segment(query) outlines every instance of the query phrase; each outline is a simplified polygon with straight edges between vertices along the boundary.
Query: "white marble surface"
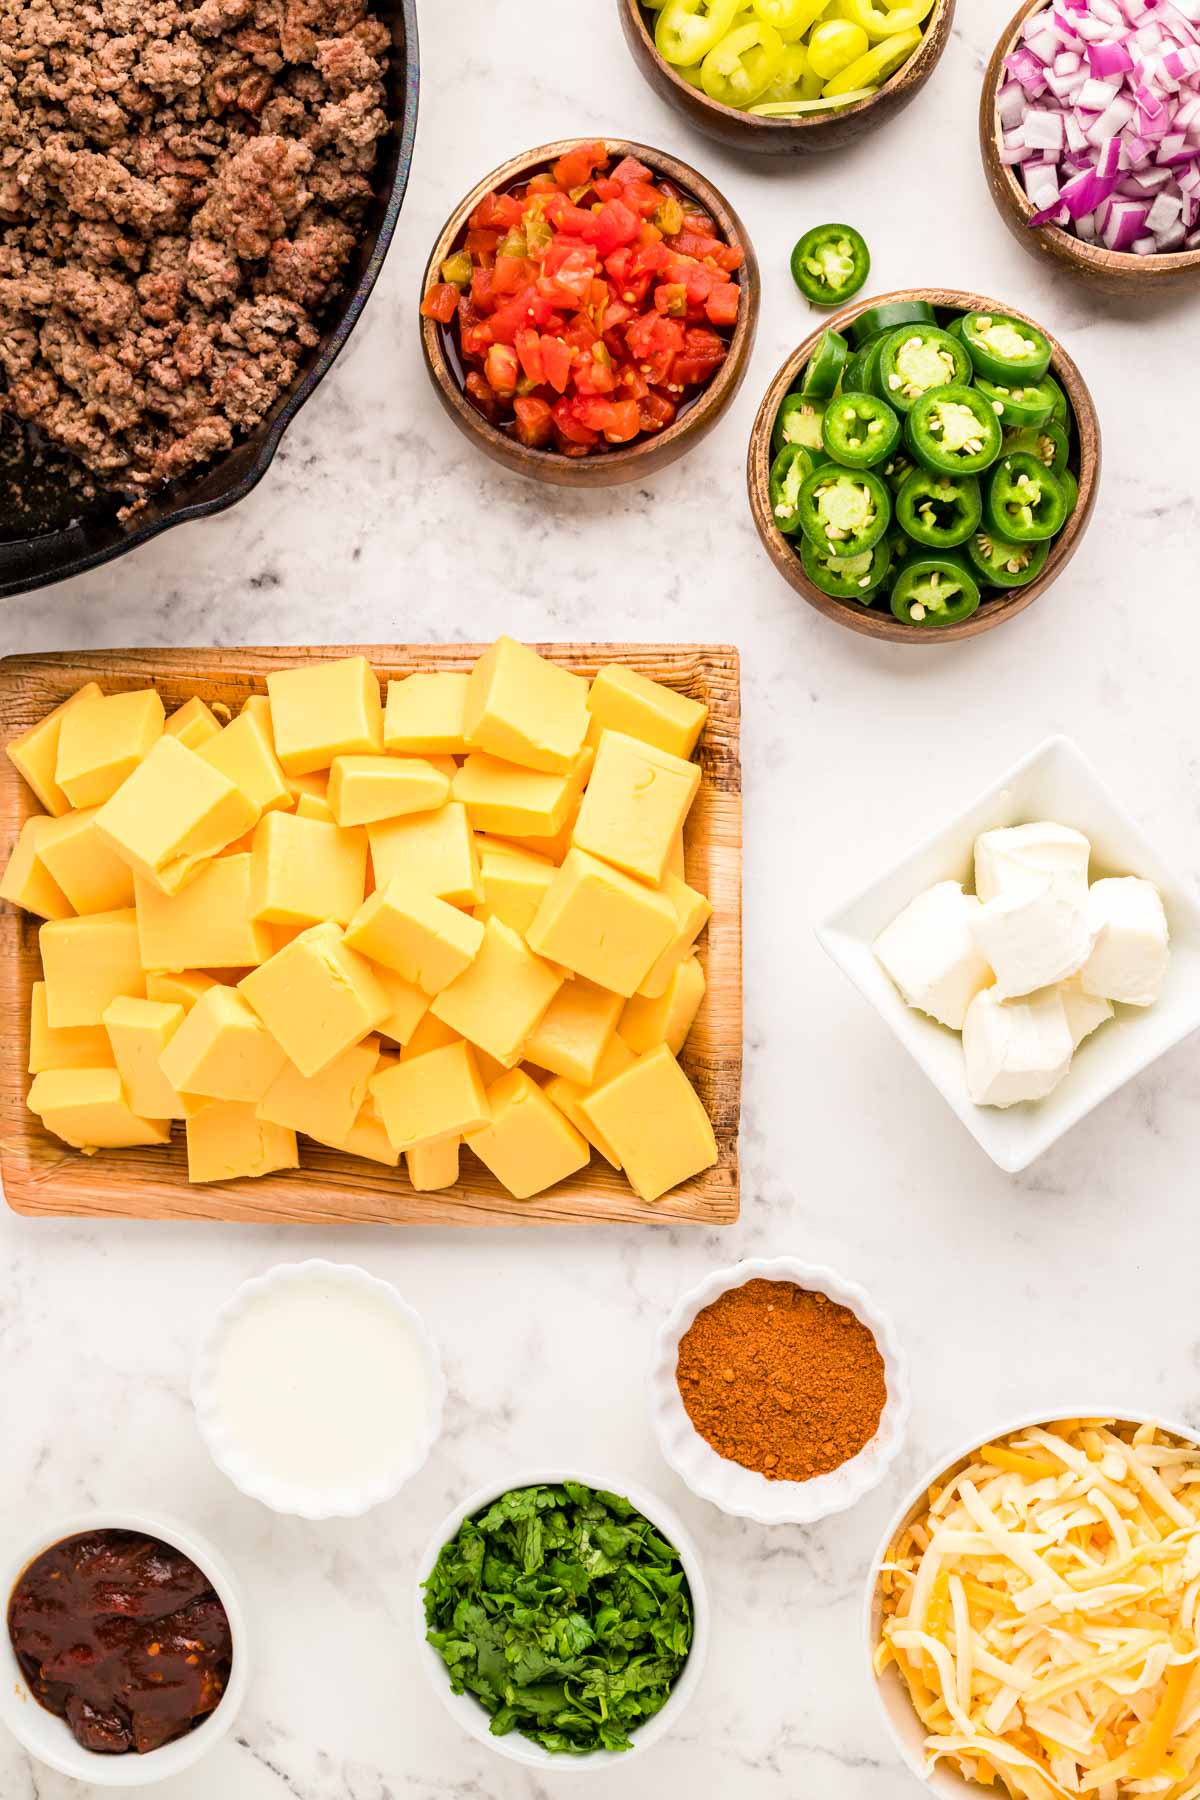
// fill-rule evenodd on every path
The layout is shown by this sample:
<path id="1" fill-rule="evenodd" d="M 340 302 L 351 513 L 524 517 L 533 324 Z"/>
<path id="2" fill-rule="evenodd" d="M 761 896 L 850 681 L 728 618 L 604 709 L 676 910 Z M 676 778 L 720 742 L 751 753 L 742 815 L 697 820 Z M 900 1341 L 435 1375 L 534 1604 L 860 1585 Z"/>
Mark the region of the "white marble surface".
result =
<path id="1" fill-rule="evenodd" d="M 330 1232 L 28 1222 L 0 1213 L 0 1522 L 14 1536 L 50 1515 L 123 1498 L 179 1513 L 223 1544 L 247 1583 L 255 1624 L 255 1678 L 235 1738 L 163 1800 L 540 1800 L 569 1790 L 568 1774 L 538 1781 L 463 1738 L 422 1687 L 409 1631 L 413 1560 L 428 1531 L 464 1490 L 523 1464 L 559 1459 L 615 1465 L 677 1504 L 699 1537 L 715 1602 L 714 1647 L 699 1700 L 675 1736 L 629 1768 L 591 1779 L 596 1800 L 651 1800 L 688 1791 L 726 1800 L 891 1800 L 913 1791 L 871 1710 L 858 1633 L 863 1568 L 895 1493 L 935 1451 L 1011 1409 L 1075 1407 L 1082 1391 L 1200 1421 L 1194 1157 L 1200 1045 L 1185 1044 L 1018 1180 L 997 1173 L 813 941 L 809 913 L 888 859 L 1050 730 L 1071 732 L 1186 872 L 1200 870 L 1194 659 L 1199 651 L 1196 313 L 1127 318 L 1044 275 L 1005 234 L 986 197 L 973 122 L 984 57 L 1008 16 L 1009 0 L 962 0 L 953 41 L 935 81 L 904 119 L 847 154 L 801 166 L 739 161 L 696 136 L 643 86 L 620 39 L 614 1 L 428 0 L 422 11 L 422 113 L 410 195 L 383 279 L 348 352 L 290 434 L 269 478 L 233 513 L 179 530 L 94 576 L 5 609 L 2 647 L 485 638 L 503 629 L 531 637 L 733 639 L 744 655 L 746 1038 L 743 1223 L 726 1234 L 616 1230 L 583 1235 Z M 813 322 L 787 278 L 787 250 L 806 226 L 845 216 L 870 233 L 878 289 L 923 283 L 969 286 L 1025 306 L 1064 337 L 1094 388 L 1106 435 L 1102 509 L 1068 577 L 1025 618 L 977 643 L 909 654 L 836 630 L 795 598 L 758 550 L 741 473 L 749 422 L 773 370 Z M 414 292 L 430 239 L 458 195 L 509 152 L 582 130 L 625 134 L 675 150 L 707 170 L 740 209 L 759 251 L 766 286 L 758 346 L 739 403 L 698 452 L 648 485 L 581 498 L 519 483 L 468 452 L 436 407 L 418 361 Z M 659 1460 L 645 1417 L 643 1384 L 652 1333 L 671 1299 L 716 1263 L 782 1250 L 836 1265 L 892 1311 L 911 1351 L 916 1404 L 910 1445 L 889 1487 L 843 1520 L 772 1532 L 724 1518 L 688 1495 Z M 235 1493 L 206 1459 L 186 1396 L 194 1347 L 215 1310 L 242 1279 L 278 1260 L 314 1252 L 360 1261 L 417 1300 L 443 1344 L 453 1392 L 444 1441 L 407 1494 L 363 1523 L 313 1526 L 281 1521 Z M 63 1800 L 86 1792 L 31 1765 L 0 1739 L 2 1800 Z"/>

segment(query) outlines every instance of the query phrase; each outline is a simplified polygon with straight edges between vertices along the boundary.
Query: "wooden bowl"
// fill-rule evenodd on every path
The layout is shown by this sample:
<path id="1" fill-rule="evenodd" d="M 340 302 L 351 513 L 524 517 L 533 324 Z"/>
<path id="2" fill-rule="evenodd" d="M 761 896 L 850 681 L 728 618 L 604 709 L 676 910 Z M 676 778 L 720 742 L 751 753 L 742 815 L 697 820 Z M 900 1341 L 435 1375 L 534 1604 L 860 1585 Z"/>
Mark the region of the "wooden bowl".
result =
<path id="1" fill-rule="evenodd" d="M 839 149 L 896 117 L 916 96 L 932 74 L 949 41 L 957 0 L 937 0 L 925 27 L 923 42 L 906 64 L 871 97 L 824 114 L 787 119 L 757 117 L 715 101 L 691 85 L 660 55 L 655 44 L 650 16 L 637 0 L 616 0 L 626 41 L 643 76 L 659 95 L 710 137 L 733 149 L 768 154 L 804 154 Z"/>
<path id="2" fill-rule="evenodd" d="M 1024 0 L 993 52 L 983 84 L 979 120 L 980 144 L 989 191 L 1006 226 L 1028 252 L 1083 280 L 1098 291 L 1117 296 L 1153 297 L 1190 283 L 1200 283 L 1200 249 L 1147 256 L 1112 251 L 1102 245 L 1088 243 L 1057 225 L 1031 226 L 1036 210 L 1011 167 L 1000 161 L 1001 133 L 997 113 L 998 93 L 1005 77 L 1004 62 L 1014 47 L 1025 19 L 1034 11 L 1045 10 L 1045 0 Z"/>
<path id="3" fill-rule="evenodd" d="M 559 486 L 601 488 L 639 480 L 670 465 L 710 431 L 735 396 L 744 378 L 757 327 L 761 288 L 757 261 L 745 226 L 721 193 L 688 164 L 644 144 L 606 139 L 612 158 L 633 156 L 695 198 L 715 220 L 724 239 L 740 244 L 746 257 L 737 277 L 744 296 L 726 359 L 709 383 L 666 430 L 618 449 L 575 459 L 553 450 L 526 447 L 503 430 L 489 423 L 466 397 L 453 351 L 452 329 L 426 317 L 419 318 L 425 365 L 444 409 L 466 437 L 496 461 L 525 477 Z M 492 190 L 508 188 L 549 165 L 584 139 L 572 139 L 545 145 L 513 158 L 483 178 L 452 212 L 435 243 L 422 280 L 422 297 L 465 231 L 469 215 Z"/>
<path id="4" fill-rule="evenodd" d="M 1077 365 L 1045 327 L 1016 308 L 975 293 L 935 288 L 924 288 L 860 298 L 834 314 L 787 358 L 769 387 L 757 415 L 749 444 L 747 476 L 751 509 L 761 541 L 782 577 L 811 605 L 838 624 L 874 639 L 927 647 L 977 636 L 1014 618 L 1044 593 L 1065 569 L 1077 549 L 1094 511 L 1101 467 L 1100 426 L 1094 402 Z M 827 596 L 809 580 L 793 541 L 777 528 L 769 498 L 770 443 L 776 414 L 826 329 L 845 330 L 860 314 L 874 306 L 901 300 L 924 300 L 936 308 L 1005 313 L 1034 325 L 1045 334 L 1053 350 L 1051 369 L 1067 394 L 1075 419 L 1075 441 L 1071 465 L 1080 485 L 1077 506 L 1054 544 L 1043 570 L 1029 586 L 983 603 L 971 617 L 957 625 L 925 630 L 897 620 L 879 598 L 871 609 Z"/>

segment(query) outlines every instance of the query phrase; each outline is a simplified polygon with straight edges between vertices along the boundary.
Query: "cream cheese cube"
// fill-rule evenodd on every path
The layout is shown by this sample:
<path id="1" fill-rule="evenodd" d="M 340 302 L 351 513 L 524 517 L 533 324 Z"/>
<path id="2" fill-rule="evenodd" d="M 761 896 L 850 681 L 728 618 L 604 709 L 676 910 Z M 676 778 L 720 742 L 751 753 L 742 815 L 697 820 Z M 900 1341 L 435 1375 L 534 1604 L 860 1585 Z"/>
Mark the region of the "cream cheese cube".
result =
<path id="1" fill-rule="evenodd" d="M 946 880 L 918 896 L 878 937 L 874 945 L 875 955 L 908 1004 L 956 1031 L 962 1029 L 967 1010 L 976 995 L 993 981 L 993 972 L 977 946 L 970 925 L 981 909 L 976 897 L 965 894 L 960 883 Z"/>
<path id="2" fill-rule="evenodd" d="M 1003 893 L 983 904 L 970 923 L 978 950 L 995 972 L 998 998 L 1020 997 L 1064 980 L 1082 968 L 1092 947 L 1092 937 L 1082 905 L 1058 893 L 1052 880 L 1043 876 L 1035 886 Z"/>
<path id="3" fill-rule="evenodd" d="M 1135 877 L 1101 879 L 1092 885 L 1088 896 L 1087 915 L 1095 944 L 1082 969 L 1082 987 L 1088 994 L 1135 1006 L 1150 1006 L 1157 1000 L 1169 965 L 1169 931 L 1160 893 L 1151 882 Z"/>
<path id="4" fill-rule="evenodd" d="M 1038 887 L 1043 879 L 1049 879 L 1056 893 L 1083 906 L 1087 897 L 1090 841 L 1080 832 L 1048 820 L 1011 828 L 997 829 L 981 834 L 975 844 L 975 892 L 984 904 L 1007 893 L 1025 892 Z"/>
<path id="5" fill-rule="evenodd" d="M 1108 999 L 1087 993 L 1083 987 L 1081 975 L 1077 975 L 1059 985 L 1058 991 L 1063 1001 L 1075 1049 L 1101 1025 L 1114 1017 L 1114 1008 Z"/>
<path id="6" fill-rule="evenodd" d="M 1002 1000 L 995 987 L 981 992 L 970 1005 L 963 1028 L 963 1045 L 968 1089 L 975 1104 L 1005 1108 L 1021 1102 L 1044 1098 L 1054 1090 L 1070 1070 L 1074 1046 L 1066 1008 L 1059 990 L 1051 989 L 1020 999 Z"/>

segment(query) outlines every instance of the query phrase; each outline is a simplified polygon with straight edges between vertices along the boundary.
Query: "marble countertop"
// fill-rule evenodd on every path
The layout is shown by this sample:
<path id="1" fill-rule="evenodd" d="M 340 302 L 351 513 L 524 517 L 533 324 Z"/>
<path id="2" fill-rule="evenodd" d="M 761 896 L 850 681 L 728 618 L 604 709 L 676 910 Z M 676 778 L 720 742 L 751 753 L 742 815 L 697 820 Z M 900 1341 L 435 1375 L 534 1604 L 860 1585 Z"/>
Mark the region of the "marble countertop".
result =
<path id="1" fill-rule="evenodd" d="M 644 1800 L 691 1791 L 715 1800 L 898 1800 L 915 1792 L 873 1713 L 859 1637 L 867 1557 L 901 1488 L 942 1448 L 1023 1408 L 1129 1405 L 1200 1423 L 1200 1335 L 1193 1302 L 1200 1227 L 1193 1196 L 1200 1043 L 1184 1044 L 1098 1112 L 1019 1179 L 998 1173 L 816 944 L 809 921 L 1053 730 L 1071 734 L 1184 872 L 1200 872 L 1194 655 L 1200 653 L 1195 432 L 1200 380 L 1177 314 L 1126 316 L 1041 270 L 1005 233 L 986 195 L 973 122 L 983 66 L 1012 0 L 965 0 L 941 70 L 905 117 L 844 155 L 795 164 L 736 159 L 696 135 L 643 85 L 622 44 L 613 0 L 537 8 L 528 0 L 431 0 L 422 8 L 422 109 L 410 193 L 382 280 L 348 351 L 291 431 L 267 480 L 233 512 L 179 529 L 95 575 L 4 608 L 5 651 L 97 645 L 529 638 L 731 639 L 743 652 L 745 793 L 746 1051 L 742 1223 L 723 1233 L 641 1230 L 475 1234 L 33 1222 L 0 1212 L 0 1518 L 9 1537 L 87 1505 L 137 1503 L 182 1515 L 222 1545 L 245 1581 L 254 1620 L 254 1682 L 233 1738 L 190 1775 L 158 1788 L 164 1800 L 539 1800 L 568 1791 L 566 1775 L 539 1780 L 463 1737 L 425 1691 L 410 1632 L 414 1558 L 438 1519 L 470 1488 L 535 1462 L 612 1466 L 671 1501 L 698 1537 L 715 1606 L 712 1651 L 699 1698 L 674 1734 L 642 1760 L 589 1781 L 597 1800 Z M 974 643 L 908 652 L 836 629 L 796 598 L 759 551 L 742 472 L 749 423 L 775 368 L 814 323 L 787 276 L 787 252 L 804 228 L 833 216 L 869 231 L 876 288 L 966 286 L 1024 306 L 1063 338 L 1091 383 L 1106 434 L 1102 506 L 1069 575 L 1021 620 Z M 628 135 L 675 151 L 709 172 L 746 220 L 765 274 L 759 340 L 741 397 L 698 451 L 646 485 L 581 496 L 524 484 L 471 453 L 437 408 L 420 364 L 414 318 L 418 277 L 440 220 L 483 171 L 530 144 L 582 131 Z M 911 1354 L 915 1406 L 909 1444 L 887 1485 L 851 1514 L 810 1529 L 761 1530 L 692 1499 L 656 1454 L 643 1394 L 652 1332 L 676 1296 L 713 1266 L 775 1251 L 833 1264 L 891 1311 Z M 417 1300 L 443 1345 L 451 1388 L 446 1433 L 425 1471 L 398 1500 L 358 1524 L 284 1521 L 237 1495 L 209 1462 L 192 1421 L 187 1382 L 199 1337 L 236 1284 L 274 1262 L 316 1253 L 360 1262 Z M 36 1768 L 0 1734 L 2 1800 L 85 1800 L 92 1792 Z"/>

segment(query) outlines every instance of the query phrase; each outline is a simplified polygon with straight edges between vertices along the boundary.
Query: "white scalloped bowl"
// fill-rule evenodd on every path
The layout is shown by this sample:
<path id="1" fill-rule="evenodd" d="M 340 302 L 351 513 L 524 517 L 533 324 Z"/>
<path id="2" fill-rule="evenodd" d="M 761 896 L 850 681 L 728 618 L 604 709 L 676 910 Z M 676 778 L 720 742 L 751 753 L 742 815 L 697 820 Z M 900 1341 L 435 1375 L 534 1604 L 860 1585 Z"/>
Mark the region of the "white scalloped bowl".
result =
<path id="1" fill-rule="evenodd" d="M 787 1257 L 748 1260 L 713 1273 L 682 1297 L 658 1332 L 650 1380 L 651 1419 L 664 1457 L 692 1491 L 724 1512 L 763 1524 L 810 1524 L 849 1509 L 880 1483 L 902 1445 L 910 1411 L 907 1363 L 890 1319 L 871 1302 L 865 1291 L 828 1268 Z M 809 1291 L 819 1292 L 849 1309 L 872 1332 L 884 1360 L 887 1398 L 876 1436 L 858 1454 L 833 1472 L 802 1482 L 771 1480 L 720 1456 L 694 1428 L 683 1404 L 676 1377 L 679 1342 L 698 1314 L 722 1294 L 753 1279 L 793 1283 Z"/>
<path id="2" fill-rule="evenodd" d="M 192 1381 L 192 1396 L 198 1428 L 215 1463 L 241 1492 L 279 1513 L 314 1520 L 357 1517 L 395 1496 L 423 1467 L 442 1430 L 446 1383 L 437 1345 L 421 1317 L 392 1286 L 355 1265 L 335 1264 L 321 1258 L 300 1263 L 278 1265 L 241 1286 L 220 1313 L 198 1356 Z M 256 1462 L 252 1450 L 235 1439 L 221 1415 L 217 1397 L 217 1375 L 221 1348 L 228 1329 L 265 1291 L 286 1284 L 299 1284 L 316 1278 L 338 1281 L 384 1300 L 411 1328 L 424 1359 L 429 1399 L 426 1429 L 416 1446 L 373 1481 L 354 1484 L 332 1470 L 327 1484 L 311 1486 L 282 1481 Z"/>

